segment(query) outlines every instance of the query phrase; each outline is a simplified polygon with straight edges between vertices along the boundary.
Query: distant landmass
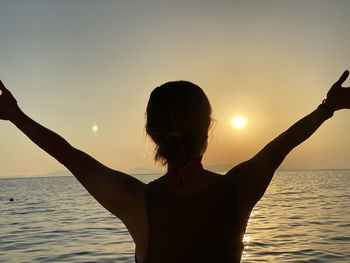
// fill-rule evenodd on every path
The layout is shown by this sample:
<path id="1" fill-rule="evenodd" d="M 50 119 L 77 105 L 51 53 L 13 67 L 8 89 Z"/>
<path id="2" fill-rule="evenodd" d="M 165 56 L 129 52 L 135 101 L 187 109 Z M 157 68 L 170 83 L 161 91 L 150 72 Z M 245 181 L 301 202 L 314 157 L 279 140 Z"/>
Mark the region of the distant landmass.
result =
<path id="1" fill-rule="evenodd" d="M 72 176 L 71 172 L 67 170 L 61 170 L 59 171 L 54 172 L 38 175 L 41 176 Z"/>
<path id="2" fill-rule="evenodd" d="M 67 176 L 72 176 L 72 174 L 67 170 L 60 170 L 58 171 L 51 172 L 47 173 L 37 174 L 36 175 L 32 174 L 21 174 L 5 176 L 0 176 L 2 178 L 9 178 L 30 177 L 46 177 Z M 160 168 L 159 170 L 143 167 L 135 167 L 125 172 L 128 174 L 134 175 L 153 174 L 163 174 L 166 169 L 161 170 Z M 204 165 L 205 169 L 207 169 L 211 171 L 220 173 L 225 172 L 231 169 L 234 166 L 231 164 L 216 164 L 212 165 Z"/>
<path id="3" fill-rule="evenodd" d="M 34 175 L 32 174 L 21 174 L 5 176 L 0 176 L 0 178 L 9 178 L 32 177 L 45 177 L 68 176 L 72 176 L 72 174 L 67 170 L 62 170 L 53 172 Z M 164 174 L 166 170 L 166 168 L 157 170 L 158 169 L 154 169 L 143 167 L 136 167 L 125 172 L 128 174 L 135 175 L 158 174 Z M 205 169 L 218 173 L 224 173 L 228 171 L 233 168 L 236 164 L 211 164 L 207 165 L 204 165 Z M 283 171 L 294 170 L 315 170 L 313 169 L 288 169 L 283 167 L 277 170 Z M 341 169 L 325 169 L 326 170 L 348 170 L 345 168 Z"/>
<path id="4" fill-rule="evenodd" d="M 223 173 L 228 171 L 234 167 L 234 164 L 214 164 L 210 165 L 204 165 L 205 169 L 206 169 L 213 172 L 219 173 Z"/>
<path id="5" fill-rule="evenodd" d="M 132 169 L 131 169 L 126 172 L 128 174 L 136 175 L 141 174 L 161 174 L 162 172 L 161 170 L 157 170 L 143 167 L 137 167 Z"/>
<path id="6" fill-rule="evenodd" d="M 164 170 L 158 170 L 142 167 L 137 167 L 127 171 L 126 173 L 135 175 L 140 174 L 160 174 L 164 173 Z M 212 165 L 204 165 L 205 169 L 215 172 L 220 173 L 225 172 L 233 168 L 233 165 L 231 164 L 214 164 Z"/>
<path id="7" fill-rule="evenodd" d="M 59 171 L 51 172 L 49 173 L 35 174 L 18 174 L 6 176 L 0 176 L 2 178 L 14 178 L 31 177 L 49 177 L 66 176 L 72 176 L 72 174 L 67 170 L 61 170 Z"/>

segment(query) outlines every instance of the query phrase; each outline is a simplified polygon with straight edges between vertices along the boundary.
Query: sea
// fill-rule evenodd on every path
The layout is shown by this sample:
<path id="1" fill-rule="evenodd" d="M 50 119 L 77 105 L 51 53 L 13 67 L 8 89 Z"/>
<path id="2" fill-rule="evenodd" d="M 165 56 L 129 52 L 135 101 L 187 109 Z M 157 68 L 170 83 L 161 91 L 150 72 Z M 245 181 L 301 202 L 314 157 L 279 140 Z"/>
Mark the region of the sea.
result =
<path id="1" fill-rule="evenodd" d="M 74 177 L 70 176 L 50 177 L 12 178 L 0 179 L 0 262 L 134 262 L 134 244 L 127 230 L 121 221 L 106 210 L 90 196 Z M 350 170 L 312 170 L 308 171 L 280 171 L 276 173 L 266 193 L 252 212 L 244 240 L 245 248 L 241 262 L 350 262 Z M 139 179 L 145 182 L 153 180 L 160 175 L 138 175 Z"/>

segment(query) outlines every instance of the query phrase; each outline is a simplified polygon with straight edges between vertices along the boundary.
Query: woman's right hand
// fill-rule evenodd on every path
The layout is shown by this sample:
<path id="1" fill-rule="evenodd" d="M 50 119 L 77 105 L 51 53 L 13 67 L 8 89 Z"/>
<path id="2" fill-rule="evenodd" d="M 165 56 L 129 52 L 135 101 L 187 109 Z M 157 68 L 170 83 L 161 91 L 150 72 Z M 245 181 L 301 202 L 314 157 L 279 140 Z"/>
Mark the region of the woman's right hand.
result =
<path id="1" fill-rule="evenodd" d="M 337 82 L 334 83 L 329 91 L 328 90 L 327 97 L 326 102 L 325 102 L 328 107 L 334 111 L 336 111 L 342 109 L 350 109 L 350 87 L 342 87 L 342 85 L 348 77 L 349 75 L 349 71 L 347 70 L 343 72 L 343 73 Z"/>
<path id="2" fill-rule="evenodd" d="M 16 115 L 16 113 L 20 112 L 20 108 L 18 107 L 17 102 L 13 95 L 11 93 L 4 85 L 0 79 L 0 119 L 5 120 L 9 120 Z"/>

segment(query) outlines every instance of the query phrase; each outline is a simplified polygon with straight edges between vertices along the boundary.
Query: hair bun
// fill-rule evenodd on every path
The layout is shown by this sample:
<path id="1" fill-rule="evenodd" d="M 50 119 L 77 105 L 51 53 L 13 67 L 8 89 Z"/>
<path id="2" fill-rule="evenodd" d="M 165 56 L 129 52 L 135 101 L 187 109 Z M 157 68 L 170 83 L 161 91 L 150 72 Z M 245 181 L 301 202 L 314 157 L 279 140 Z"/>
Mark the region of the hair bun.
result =
<path id="1" fill-rule="evenodd" d="M 184 148 L 182 144 L 181 137 L 177 132 L 170 132 L 166 137 L 163 142 L 159 144 L 158 153 L 167 160 L 182 162 L 185 158 L 185 153 Z"/>

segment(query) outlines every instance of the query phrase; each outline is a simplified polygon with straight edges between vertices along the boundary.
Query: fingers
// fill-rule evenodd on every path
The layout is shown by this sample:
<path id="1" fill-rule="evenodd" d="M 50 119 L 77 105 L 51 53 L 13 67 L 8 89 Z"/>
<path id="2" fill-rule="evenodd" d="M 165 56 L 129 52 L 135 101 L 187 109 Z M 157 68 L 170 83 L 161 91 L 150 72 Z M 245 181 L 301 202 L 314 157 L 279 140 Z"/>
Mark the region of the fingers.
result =
<path id="1" fill-rule="evenodd" d="M 336 83 L 340 85 L 342 85 L 348 77 L 349 75 L 349 70 L 345 70 L 339 79 Z"/>
<path id="2" fill-rule="evenodd" d="M 2 95 L 4 91 L 4 87 L 5 89 L 4 85 L 0 79 L 0 95 Z"/>
<path id="3" fill-rule="evenodd" d="M 1 80 L 0 81 L 0 95 L 6 93 L 8 93 L 8 91 L 4 84 L 3 84 Z"/>
<path id="4" fill-rule="evenodd" d="M 0 79 L 0 91 L 4 92 L 5 91 L 7 90 L 5 86 Z"/>

